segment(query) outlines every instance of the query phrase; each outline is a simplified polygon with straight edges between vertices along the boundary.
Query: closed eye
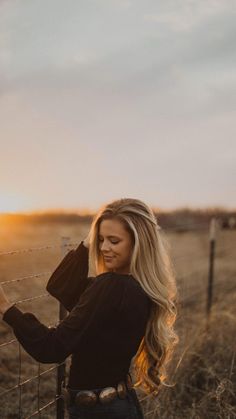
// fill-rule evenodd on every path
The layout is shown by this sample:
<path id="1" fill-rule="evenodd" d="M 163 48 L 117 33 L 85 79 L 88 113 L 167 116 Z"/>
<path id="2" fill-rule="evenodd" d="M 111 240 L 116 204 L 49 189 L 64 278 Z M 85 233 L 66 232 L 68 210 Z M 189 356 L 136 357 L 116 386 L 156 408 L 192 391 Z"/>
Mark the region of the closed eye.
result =
<path id="1" fill-rule="evenodd" d="M 111 240 L 111 243 L 114 244 L 118 244 L 119 242 L 120 241 L 115 241 Z M 103 239 L 99 238 L 97 239 L 101 242 L 103 242 Z"/>

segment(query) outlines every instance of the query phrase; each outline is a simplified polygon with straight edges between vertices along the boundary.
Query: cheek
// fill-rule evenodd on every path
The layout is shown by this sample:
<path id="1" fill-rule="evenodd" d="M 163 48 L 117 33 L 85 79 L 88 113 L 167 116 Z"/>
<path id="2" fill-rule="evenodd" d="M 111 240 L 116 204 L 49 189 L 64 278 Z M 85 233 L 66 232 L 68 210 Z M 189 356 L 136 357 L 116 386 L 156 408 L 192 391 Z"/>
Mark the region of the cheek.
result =
<path id="1" fill-rule="evenodd" d="M 113 250 L 115 255 L 118 257 L 124 258 L 127 252 L 126 247 L 126 245 L 125 247 L 123 243 L 122 245 L 119 245 L 115 247 L 114 248 Z"/>
<path id="2" fill-rule="evenodd" d="M 123 259 L 129 260 L 131 258 L 132 254 L 132 247 L 131 249 L 130 245 L 127 244 L 123 246 L 120 253 L 122 255 Z"/>

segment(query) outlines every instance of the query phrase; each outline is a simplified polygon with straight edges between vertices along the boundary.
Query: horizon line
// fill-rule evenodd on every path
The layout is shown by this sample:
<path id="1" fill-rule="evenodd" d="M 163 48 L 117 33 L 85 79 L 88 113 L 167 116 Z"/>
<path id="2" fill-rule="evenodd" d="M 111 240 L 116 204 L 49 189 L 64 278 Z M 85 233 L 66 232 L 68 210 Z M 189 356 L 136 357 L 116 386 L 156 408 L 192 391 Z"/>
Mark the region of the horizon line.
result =
<path id="1" fill-rule="evenodd" d="M 42 209 L 27 211 L 0 211 L 0 216 L 7 216 L 16 215 L 22 216 L 55 215 L 77 215 L 84 216 L 93 215 L 97 213 L 99 209 L 95 210 L 89 208 L 85 208 L 80 208 L 54 208 Z M 232 207 L 220 205 L 216 205 L 196 206 L 186 205 L 170 208 L 159 207 L 150 205 L 151 209 L 155 212 L 166 213 L 184 210 L 191 211 L 225 211 L 227 212 L 236 211 L 236 207 Z"/>

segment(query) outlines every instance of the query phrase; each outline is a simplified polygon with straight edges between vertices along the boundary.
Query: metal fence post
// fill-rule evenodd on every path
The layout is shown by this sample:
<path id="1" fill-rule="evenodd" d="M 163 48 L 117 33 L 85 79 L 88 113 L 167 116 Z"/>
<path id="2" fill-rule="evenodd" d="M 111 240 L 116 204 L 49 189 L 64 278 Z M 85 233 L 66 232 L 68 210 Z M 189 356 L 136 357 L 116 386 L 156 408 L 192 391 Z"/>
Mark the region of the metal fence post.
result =
<path id="1" fill-rule="evenodd" d="M 61 396 L 61 388 L 63 384 L 65 384 L 66 367 L 66 363 L 65 362 L 58 366 L 57 371 L 57 396 Z M 59 419 L 64 419 L 64 401 L 62 398 L 58 398 L 56 403 L 56 418 Z M 69 244 L 70 238 L 71 237 L 61 237 L 61 249 L 62 257 L 63 257 L 68 253 L 68 249 L 67 245 Z M 66 316 L 67 315 L 67 311 L 61 303 L 60 302 L 59 309 L 59 320 L 63 320 Z"/>
<path id="2" fill-rule="evenodd" d="M 207 314 L 207 318 L 209 318 L 211 310 L 212 302 L 213 289 L 214 271 L 215 248 L 216 234 L 216 218 L 212 218 L 210 224 L 209 239 L 210 243 L 209 262 L 208 283 L 207 296 L 207 304 L 206 308 Z"/>

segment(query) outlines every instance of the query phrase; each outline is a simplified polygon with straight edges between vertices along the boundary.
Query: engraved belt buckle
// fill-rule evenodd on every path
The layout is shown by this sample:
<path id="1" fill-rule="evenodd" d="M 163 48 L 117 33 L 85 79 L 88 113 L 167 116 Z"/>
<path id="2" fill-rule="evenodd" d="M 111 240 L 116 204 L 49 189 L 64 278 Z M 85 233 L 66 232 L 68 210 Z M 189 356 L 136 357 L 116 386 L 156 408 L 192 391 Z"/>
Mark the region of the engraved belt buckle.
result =
<path id="1" fill-rule="evenodd" d="M 125 398 L 127 394 L 127 392 L 126 387 L 124 382 L 122 381 L 123 382 L 119 382 L 117 386 L 117 392 L 120 399 L 125 399 Z"/>
<path id="2" fill-rule="evenodd" d="M 99 399 L 102 404 L 105 404 L 112 401 L 113 400 L 117 397 L 117 392 L 115 388 L 113 387 L 106 387 L 101 391 L 99 395 Z"/>
<path id="3" fill-rule="evenodd" d="M 82 390 L 78 392 L 75 397 L 75 404 L 78 406 L 84 405 L 85 406 L 91 406 L 96 404 L 97 400 L 97 396 L 95 392 L 88 390 Z"/>

